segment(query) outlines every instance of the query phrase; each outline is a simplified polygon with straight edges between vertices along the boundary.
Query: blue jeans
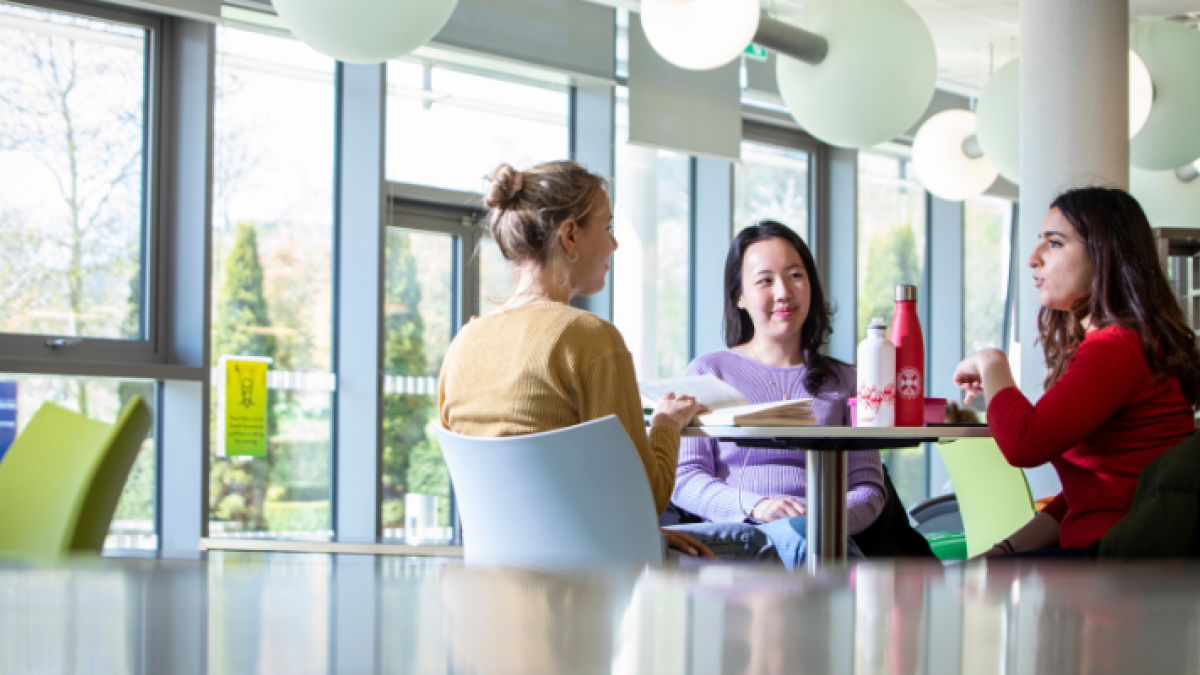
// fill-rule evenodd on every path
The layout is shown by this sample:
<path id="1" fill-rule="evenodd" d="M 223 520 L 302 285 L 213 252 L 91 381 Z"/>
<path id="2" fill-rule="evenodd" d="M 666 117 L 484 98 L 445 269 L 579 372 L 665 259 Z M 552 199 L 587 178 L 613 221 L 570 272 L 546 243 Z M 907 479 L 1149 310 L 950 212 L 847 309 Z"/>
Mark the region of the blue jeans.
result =
<path id="1" fill-rule="evenodd" d="M 669 526 L 665 529 L 687 533 L 708 547 L 722 560 L 732 562 L 782 563 L 787 570 L 794 571 L 802 567 L 807 553 L 807 525 L 805 515 L 756 525 L 747 523 L 713 522 Z M 847 541 L 847 558 L 852 559 L 866 559 L 851 539 Z"/>

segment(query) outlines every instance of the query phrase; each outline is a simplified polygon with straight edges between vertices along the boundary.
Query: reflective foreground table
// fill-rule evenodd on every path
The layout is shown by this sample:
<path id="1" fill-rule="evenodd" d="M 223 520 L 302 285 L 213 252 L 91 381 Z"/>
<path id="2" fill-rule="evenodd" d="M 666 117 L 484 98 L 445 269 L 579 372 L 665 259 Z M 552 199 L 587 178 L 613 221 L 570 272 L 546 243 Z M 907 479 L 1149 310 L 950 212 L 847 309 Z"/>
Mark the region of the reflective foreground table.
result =
<path id="1" fill-rule="evenodd" d="M 689 427 L 683 431 L 683 436 L 711 438 L 723 442 L 731 442 L 743 447 L 806 450 L 806 489 L 808 553 L 805 566 L 811 573 L 823 566 L 844 564 L 846 557 L 846 543 L 849 536 L 846 499 L 847 489 L 847 451 L 895 449 L 918 447 L 921 443 L 946 442 L 967 438 L 991 438 L 990 429 L 985 425 L 961 426 L 934 425 L 919 427 L 851 427 L 817 426 L 763 427 Z"/>
<path id="2" fill-rule="evenodd" d="M 471 568 L 456 563 L 394 558 L 216 554 L 207 562 L 114 561 L 70 567 L 37 567 L 0 563 L 0 673 L 100 673 L 231 674 L 235 673 L 576 674 L 852 673 L 856 674 L 971 673 L 1180 673 L 1200 670 L 1200 567 L 1184 565 L 1018 567 L 1011 565 L 924 566 L 858 565 L 791 577 L 765 568 L 709 567 L 687 570 L 581 572 Z"/>

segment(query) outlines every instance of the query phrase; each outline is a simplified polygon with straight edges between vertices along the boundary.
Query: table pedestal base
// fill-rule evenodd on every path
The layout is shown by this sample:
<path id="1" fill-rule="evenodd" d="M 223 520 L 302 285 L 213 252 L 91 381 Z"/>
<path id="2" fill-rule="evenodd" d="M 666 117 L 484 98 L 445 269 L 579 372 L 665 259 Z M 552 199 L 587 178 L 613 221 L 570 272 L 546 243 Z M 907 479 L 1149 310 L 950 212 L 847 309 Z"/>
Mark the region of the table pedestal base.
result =
<path id="1" fill-rule="evenodd" d="M 845 502 L 847 493 L 847 469 L 846 454 L 841 452 L 826 452 L 812 449 L 806 451 L 807 473 L 807 551 L 806 570 L 812 574 L 820 567 L 843 564 L 847 555 L 848 522 Z"/>

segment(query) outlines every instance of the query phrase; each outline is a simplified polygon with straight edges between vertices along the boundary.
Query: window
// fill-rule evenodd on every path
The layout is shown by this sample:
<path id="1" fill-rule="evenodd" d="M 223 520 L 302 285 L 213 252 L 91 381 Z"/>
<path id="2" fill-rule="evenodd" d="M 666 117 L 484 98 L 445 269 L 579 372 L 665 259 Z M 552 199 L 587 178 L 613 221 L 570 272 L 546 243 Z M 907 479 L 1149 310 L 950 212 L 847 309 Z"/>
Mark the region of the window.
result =
<path id="1" fill-rule="evenodd" d="M 859 153 L 858 222 L 858 341 L 866 338 L 866 326 L 872 317 L 883 317 L 890 326 L 894 310 L 894 287 L 900 284 L 921 284 L 925 261 L 926 209 L 926 192 L 912 176 L 911 162 L 905 159 L 868 153 Z"/>
<path id="2" fill-rule="evenodd" d="M 503 256 L 498 245 L 490 237 L 479 240 L 478 255 L 480 267 L 480 309 L 479 316 L 485 316 L 497 310 L 505 302 L 512 291 L 515 271 L 510 263 Z"/>
<path id="3" fill-rule="evenodd" d="M 858 340 L 864 339 L 870 317 L 883 317 L 890 327 L 894 311 L 894 287 L 899 284 L 921 284 L 925 261 L 925 241 L 927 226 L 925 190 L 914 179 L 910 160 L 891 156 L 863 152 L 859 154 L 858 191 Z M 925 498 L 926 448 L 919 447 L 900 450 L 884 450 L 882 454 L 900 498 L 907 505 Z M 921 288 L 920 293 L 927 294 L 929 289 Z"/>
<path id="4" fill-rule="evenodd" d="M 616 144 L 616 189 L 615 234 L 620 245 L 615 254 L 613 271 L 614 323 L 620 330 L 632 354 L 639 378 L 652 379 L 682 375 L 689 361 L 690 243 L 691 232 L 690 219 L 691 161 L 688 155 L 630 144 L 628 140 L 628 116 L 627 91 L 618 88 Z"/>
<path id="5" fill-rule="evenodd" d="M 0 127 L 4 130 L 0 140 L 0 296 L 7 310 L 0 317 L 1 332 L 140 341 L 147 339 L 146 269 L 145 261 L 147 172 L 145 150 L 148 124 L 147 71 L 153 33 L 149 28 L 0 3 Z"/>
<path id="6" fill-rule="evenodd" d="M 481 193 L 485 180 L 502 161 L 521 169 L 543 162 L 569 157 L 569 120 L 570 98 L 567 88 L 524 81 L 520 83 L 455 69 L 451 66 L 411 60 L 389 61 L 387 68 L 387 143 L 386 174 L 390 181 Z"/>
<path id="7" fill-rule="evenodd" d="M 215 405 L 209 489 L 209 536 L 284 536 L 298 538 L 326 538 L 331 534 L 332 282 L 335 62 L 295 41 L 221 27 L 218 31 L 215 97 L 215 179 L 213 192 L 212 353 L 214 367 L 222 356 L 269 357 L 267 457 L 219 457 Z"/>
<path id="8" fill-rule="evenodd" d="M 764 219 L 776 220 L 792 228 L 805 240 L 809 240 L 810 214 L 810 155 L 806 152 L 745 141 L 741 145 L 741 161 L 736 165 L 735 182 L 734 234 L 747 226 Z"/>
<path id="9" fill-rule="evenodd" d="M 384 444 L 382 518 L 385 539 L 402 539 L 412 544 L 446 543 L 454 539 L 449 477 L 432 425 L 437 423 L 438 376 L 449 344 L 457 330 L 456 263 L 458 240 L 450 235 L 389 227 L 386 235 L 385 366 Z"/>
<path id="10" fill-rule="evenodd" d="M 963 354 L 970 354 L 987 347 L 1006 348 L 1006 336 L 1004 335 L 1006 302 L 1008 294 L 1011 254 L 1011 230 L 1013 226 L 1013 207 L 1011 201 L 986 197 L 977 197 L 964 202 L 964 301 Z"/>
<path id="11" fill-rule="evenodd" d="M 52 402 L 96 420 L 111 424 L 116 421 L 122 408 L 136 395 L 141 396 L 157 419 L 155 383 L 151 381 L 23 375 L 0 375 L 0 409 L 10 412 L 11 401 L 15 396 L 17 433 L 23 429 L 43 403 Z M 105 544 L 107 549 L 157 549 L 157 534 L 155 521 L 156 465 L 156 440 L 153 427 L 139 452 L 118 503 Z M 7 448 L 7 442 L 0 450 L 0 459 Z"/>

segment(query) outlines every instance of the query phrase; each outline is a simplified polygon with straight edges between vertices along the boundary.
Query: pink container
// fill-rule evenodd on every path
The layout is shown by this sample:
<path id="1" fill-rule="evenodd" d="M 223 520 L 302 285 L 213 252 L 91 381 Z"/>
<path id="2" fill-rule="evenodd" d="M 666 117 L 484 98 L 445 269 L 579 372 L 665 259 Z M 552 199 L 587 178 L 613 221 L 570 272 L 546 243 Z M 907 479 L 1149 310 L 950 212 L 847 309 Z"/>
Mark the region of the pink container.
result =
<path id="1" fill-rule="evenodd" d="M 941 398 L 929 398 L 925 398 L 924 417 L 924 425 L 944 423 L 945 417 L 945 410 L 947 403 L 947 399 Z M 852 420 L 852 426 L 857 426 L 857 413 L 856 398 L 849 398 L 848 403 Z"/>

